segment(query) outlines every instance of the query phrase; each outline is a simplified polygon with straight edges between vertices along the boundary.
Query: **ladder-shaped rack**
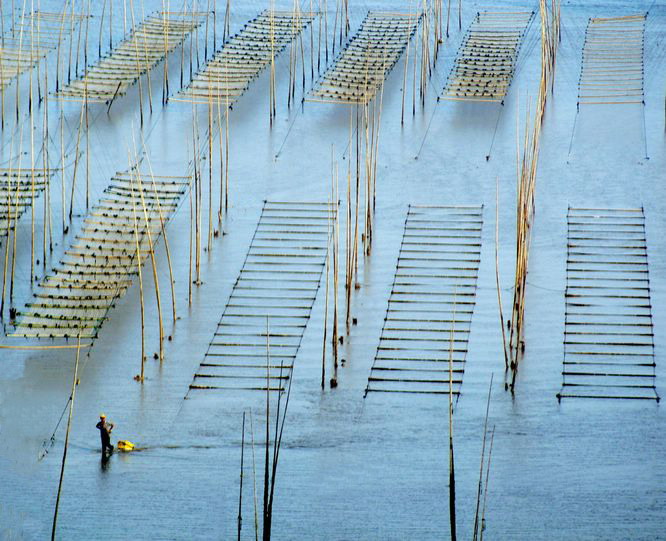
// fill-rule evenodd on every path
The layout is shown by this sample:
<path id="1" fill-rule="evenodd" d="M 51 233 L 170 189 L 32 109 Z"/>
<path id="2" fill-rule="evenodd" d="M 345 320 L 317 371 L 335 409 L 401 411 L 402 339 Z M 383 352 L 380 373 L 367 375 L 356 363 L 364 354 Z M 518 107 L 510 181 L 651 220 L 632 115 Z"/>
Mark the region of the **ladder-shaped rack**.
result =
<path id="1" fill-rule="evenodd" d="M 68 100 L 106 103 L 125 94 L 128 88 L 139 80 L 141 76 L 153 68 L 178 46 L 182 44 L 190 33 L 200 26 L 209 14 L 204 12 L 163 13 L 157 12 L 150 15 L 134 29 L 129 34 L 122 42 L 107 55 L 99 59 L 96 64 L 86 68 L 83 75 L 58 91 L 56 95 Z"/>
<path id="2" fill-rule="evenodd" d="M 152 176 L 133 169 L 116 175 L 105 190 L 104 195 L 84 220 L 83 228 L 66 251 L 58 265 L 40 281 L 33 302 L 27 304 L 24 311 L 18 312 L 14 330 L 9 336 L 31 338 L 70 338 L 74 337 L 95 338 L 112 305 L 131 285 L 138 268 L 150 254 L 150 239 L 154 246 L 161 233 L 163 225 L 175 211 L 190 182 L 190 177 Z"/>
<path id="3" fill-rule="evenodd" d="M 7 233 L 8 229 L 12 229 L 26 210 L 32 206 L 35 200 L 46 187 L 54 172 L 54 170 L 20 168 L 0 169 L 0 242 Z"/>
<path id="4" fill-rule="evenodd" d="M 231 106 L 249 87 L 252 81 L 292 42 L 314 20 L 315 14 L 305 12 L 279 11 L 266 11 L 244 25 L 242 30 L 230 38 L 197 75 L 193 79 L 188 86 L 172 99 L 177 101 L 226 105 Z"/>
<path id="5" fill-rule="evenodd" d="M 558 398 L 659 399 L 655 386 L 654 339 L 644 213 L 642 209 L 603 209 L 569 208 L 568 215 L 567 283 L 565 295 L 565 313 L 563 383 Z"/>
<path id="6" fill-rule="evenodd" d="M 290 377 L 303 335 L 310 317 L 325 266 L 327 250 L 332 224 L 337 212 L 336 206 L 326 203 L 282 202 L 266 202 L 244 263 L 205 356 L 190 385 L 190 390 L 267 391 L 267 386 L 272 391 L 281 391 Z"/>
<path id="7" fill-rule="evenodd" d="M 585 35 L 578 89 L 578 105 L 593 104 L 644 104 L 644 38 L 646 14 L 628 16 L 604 18 L 590 18 Z"/>
<path id="8" fill-rule="evenodd" d="M 480 261 L 483 206 L 460 207 L 422 206 L 410 205 L 407 217 L 395 275 L 380 339 L 365 394 L 369 392 L 447 394 L 451 383 L 451 392 L 458 396 L 462 382 L 467 353 L 471 321 L 475 306 L 478 272 Z"/>
<path id="9" fill-rule="evenodd" d="M 79 23 L 85 20 L 85 16 L 76 14 L 36 11 L 20 17 L 14 27 L 5 30 L 0 40 L 0 87 L 4 88 L 15 78 L 31 69 L 51 51 L 57 48 L 58 44 L 71 35 Z"/>
<path id="10" fill-rule="evenodd" d="M 416 30 L 423 14 L 398 13 L 375 11 L 369 11 L 359 30 L 351 39 L 335 60 L 333 66 L 325 72 L 306 101 L 351 104 L 364 104 L 370 102 L 376 95 L 388 75 L 399 59 Z"/>
<path id="11" fill-rule="evenodd" d="M 459 49 L 441 99 L 461 101 L 503 102 L 513 78 L 520 49 L 530 24 L 534 17 L 534 12 L 491 12 L 486 11 L 477 13 L 467 32 Z"/>

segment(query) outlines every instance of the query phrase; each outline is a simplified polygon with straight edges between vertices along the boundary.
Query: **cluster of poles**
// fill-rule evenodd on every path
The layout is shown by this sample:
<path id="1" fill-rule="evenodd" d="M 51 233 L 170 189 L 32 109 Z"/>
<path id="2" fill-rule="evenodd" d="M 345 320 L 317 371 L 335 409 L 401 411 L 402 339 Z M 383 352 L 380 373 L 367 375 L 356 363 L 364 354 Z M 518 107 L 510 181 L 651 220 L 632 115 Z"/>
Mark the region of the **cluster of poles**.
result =
<path id="1" fill-rule="evenodd" d="M 414 13 L 414 18 L 421 18 L 423 22 L 420 32 L 412 45 L 409 39 L 405 55 L 401 115 L 401 123 L 404 123 L 405 108 L 408 80 L 408 70 L 410 51 L 413 47 L 412 76 L 412 114 L 416 115 L 417 95 L 417 80 L 418 82 L 418 94 L 421 107 L 425 106 L 427 86 L 435 68 L 439 57 L 440 48 L 444 41 L 444 37 L 448 38 L 450 34 L 451 14 L 451 0 L 448 0 L 446 11 L 446 20 L 444 24 L 444 0 L 434 0 L 430 2 L 422 0 L 420 14 Z M 462 0 L 458 0 L 458 29 L 462 30 Z"/>
<path id="2" fill-rule="evenodd" d="M 360 252 L 365 257 L 371 256 L 374 226 L 377 186 L 377 172 L 383 99 L 383 84 L 378 98 L 350 109 L 349 136 L 347 159 L 347 181 L 345 219 L 345 269 L 344 273 L 345 313 L 345 327 L 347 337 L 354 319 L 352 315 L 352 292 L 361 288 L 358 277 Z M 344 342 L 344 338 L 340 336 L 338 310 L 339 297 L 340 221 L 338 212 L 330 212 L 329 217 L 329 241 L 327 245 L 324 325 L 322 355 L 322 369 L 321 388 L 325 389 L 326 373 L 329 303 L 329 297 L 332 296 L 333 312 L 332 320 L 331 343 L 333 363 L 333 374 L 330 380 L 330 387 L 336 388 L 339 362 L 339 345 Z M 336 206 L 339 201 L 339 168 L 332 148 L 330 204 Z M 330 295 L 330 276 L 332 270 L 332 292 Z"/>
<path id="3" fill-rule="evenodd" d="M 555 72 L 556 53 L 560 38 L 560 6 L 558 0 L 552 0 L 549 8 L 544 0 L 540 0 L 541 32 L 541 75 L 534 119 L 530 126 L 530 115 L 528 110 L 523 146 L 522 159 L 520 155 L 520 144 L 517 145 L 518 180 L 517 189 L 516 238 L 516 259 L 511 318 L 506 323 L 507 331 L 505 325 L 499 283 L 499 273 L 497 269 L 497 285 L 505 362 L 505 387 L 514 394 L 519 363 L 525 348 L 524 327 L 525 304 L 531 234 L 535 209 L 535 193 L 541 133 L 548 93 L 552 91 Z M 498 258 L 496 251 L 496 264 Z"/>
<path id="4" fill-rule="evenodd" d="M 265 414 L 266 412 L 263 478 L 262 519 L 260 528 L 259 517 L 259 509 L 257 485 L 257 461 L 255 451 L 255 437 L 253 415 L 252 410 L 244 411 L 242 416 L 241 447 L 237 527 L 237 537 L 240 541 L 243 527 L 243 494 L 245 463 L 246 431 L 246 418 L 249 417 L 250 440 L 252 465 L 253 520 L 255 539 L 258 541 L 259 537 L 264 541 L 270 541 L 272 528 L 273 508 L 275 497 L 275 490 L 283 433 L 290 399 L 292 378 L 289 378 L 289 384 L 283 399 L 283 392 L 278 392 L 274 422 L 271 418 L 270 359 L 269 321 L 267 317 L 266 328 L 266 353 L 267 361 Z M 280 378 L 282 378 L 283 370 L 281 365 Z"/>

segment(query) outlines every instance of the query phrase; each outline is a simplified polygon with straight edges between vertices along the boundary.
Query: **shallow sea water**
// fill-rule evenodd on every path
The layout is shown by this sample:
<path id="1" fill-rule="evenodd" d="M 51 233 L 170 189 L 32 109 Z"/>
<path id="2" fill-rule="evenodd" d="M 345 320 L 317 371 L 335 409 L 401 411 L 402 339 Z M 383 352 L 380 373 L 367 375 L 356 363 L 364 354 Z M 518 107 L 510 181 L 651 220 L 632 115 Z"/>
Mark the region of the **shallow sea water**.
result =
<path id="1" fill-rule="evenodd" d="M 321 286 L 297 357 L 277 479 L 273 525 L 274 539 L 439 539 L 448 537 L 448 397 L 364 394 L 378 342 L 395 269 L 408 204 L 484 205 L 481 264 L 464 379 L 454 418 L 459 537 L 472 537 L 486 396 L 494 374 L 489 423 L 495 431 L 486 515 L 486 539 L 664 539 L 666 519 L 666 422 L 659 404 L 616 401 L 556 401 L 562 381 L 567 206 L 645 207 L 659 395 L 664 395 L 666 336 L 666 195 L 661 184 L 666 168 L 663 73 L 666 6 L 663 2 L 611 0 L 594 2 L 564 1 L 554 94 L 549 100 L 542 138 L 527 294 L 526 347 L 514 399 L 503 388 L 503 358 L 495 282 L 495 182 L 500 181 L 500 265 L 505 307 L 510 303 L 514 251 L 516 122 L 523 126 L 527 101 L 536 95 L 539 73 L 539 31 L 533 24 L 523 46 L 514 80 L 503 108 L 494 105 L 436 102 L 467 26 L 483 2 L 464 2 L 462 32 L 454 24 L 429 84 L 425 107 L 411 114 L 412 88 L 405 90 L 409 112 L 400 126 L 403 59 L 389 76 L 384 91 L 373 252 L 362 264 L 352 309 L 358 321 L 343 345 L 338 388 L 320 391 L 324 293 Z M 287 110 L 288 51 L 277 61 L 278 117 L 272 129 L 268 121 L 268 73 L 261 74 L 231 112 L 230 209 L 221 235 L 202 259 L 202 285 L 194 290 L 191 307 L 187 300 L 189 204 L 186 198 L 167 229 L 175 264 L 178 319 L 174 327 L 165 312 L 168 341 L 164 362 L 147 359 L 145 384 L 132 381 L 140 362 L 139 292 L 136 284 L 116 304 L 89 354 L 82 358 L 58 521 L 59 539 L 232 539 L 237 535 L 241 418 L 243 410 L 253 410 L 258 500 L 261 504 L 265 403 L 261 394 L 188 391 L 241 268 L 265 200 L 327 200 L 330 188 L 331 149 L 345 171 L 349 116 L 347 107 L 309 103 Z M 66 406 L 74 364 L 73 351 L 33 352 L 3 350 L 0 354 L 0 539 L 46 539 L 50 534 L 65 433 L 66 416 L 45 459 L 38 458 Z M 588 17 L 648 11 L 645 50 L 645 106 L 583 108 L 574 123 L 581 52 Z M 126 169 L 132 136 L 141 141 L 136 85 L 107 112 L 104 106 L 91 106 L 91 201 L 95 202 L 115 171 Z M 161 104 L 161 69 L 151 74 L 153 113 L 147 114 L 143 134 L 155 173 L 178 175 L 187 172 L 191 158 L 192 110 L 186 103 Z M 113 457 L 102 467 L 95 424 L 101 410 L 116 424 L 114 437 L 134 441 L 142 451 Z M 30 299 L 29 261 L 30 213 L 20 224 L 15 305 L 21 306 Z M 243 539 L 254 539 L 254 500 L 251 445 L 246 447 L 243 501 Z M 405 9 L 397 0 L 350 1 L 352 33 L 360 24 L 368 8 Z M 266 1 L 232 2 L 232 32 L 267 6 Z M 158 333 L 154 295 L 146 295 L 148 353 L 157 350 Z M 58 209 L 53 215 L 55 249 L 46 266 L 55 264 L 80 224 L 63 238 Z M 66 140 L 73 144 L 80 112 L 77 103 L 65 106 Z M 163 303 L 169 303 L 167 258 L 161 242 L 157 253 Z M 1 134 L 2 160 L 9 158 L 13 129 Z M 85 192 L 77 187 L 74 208 L 85 215 Z M 178 52 L 169 58 L 171 73 L 179 73 Z M 145 1 L 145 13 L 161 8 L 161 1 Z M 120 16 L 113 27 L 116 41 L 124 33 Z M 52 103 L 51 126 L 58 126 L 59 107 Z M 511 1 L 503 5 L 536 8 L 537 3 Z M 60 208 L 59 177 L 54 188 L 53 205 Z M 98 24 L 91 24 L 91 43 L 98 43 Z M 42 9 L 58 9 L 59 3 L 42 0 Z M 199 125 L 206 125 L 207 111 L 198 109 Z M 334 17 L 334 2 L 329 2 L 329 25 Z M 2 344 L 24 344 L 5 337 Z"/>

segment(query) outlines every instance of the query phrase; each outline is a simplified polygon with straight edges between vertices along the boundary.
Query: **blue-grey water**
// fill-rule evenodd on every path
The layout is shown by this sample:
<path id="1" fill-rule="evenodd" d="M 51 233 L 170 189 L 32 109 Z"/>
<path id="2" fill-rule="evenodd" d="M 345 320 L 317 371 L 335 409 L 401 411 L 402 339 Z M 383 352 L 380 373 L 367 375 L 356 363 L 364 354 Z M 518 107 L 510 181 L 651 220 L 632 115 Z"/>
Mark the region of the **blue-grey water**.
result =
<path id="1" fill-rule="evenodd" d="M 353 294 L 353 314 L 358 320 L 342 347 L 337 389 L 320 390 L 324 292 L 321 286 L 296 361 L 277 478 L 273 524 L 274 539 L 440 539 L 448 537 L 448 397 L 364 393 L 376 351 L 396 265 L 408 204 L 484 205 L 481 262 L 464 379 L 454 417 L 459 538 L 472 537 L 487 391 L 494 373 L 489 423 L 495 432 L 485 517 L 487 539 L 666 539 L 666 422 L 657 402 L 556 400 L 562 381 L 567 207 L 645 207 L 658 394 L 666 394 L 666 253 L 664 87 L 666 7 L 661 1 L 562 2 L 562 34 L 553 95 L 549 99 L 541 145 L 526 304 L 526 348 L 513 398 L 503 388 L 504 366 L 495 281 L 495 185 L 499 177 L 500 270 L 505 310 L 510 306 L 515 240 L 516 125 L 523 129 L 527 104 L 533 105 L 539 79 L 540 36 L 535 22 L 524 42 L 515 77 L 504 106 L 437 101 L 465 30 L 483 2 L 463 2 L 462 32 L 457 27 L 457 3 L 453 2 L 451 30 L 429 83 L 425 106 L 412 115 L 411 71 L 407 79 L 405 123 L 400 122 L 404 61 L 399 61 L 385 84 L 378 166 L 376 219 L 372 255 L 360 261 L 359 288 Z M 345 172 L 350 110 L 344 106 L 308 103 L 287 109 L 288 51 L 277 60 L 278 115 L 271 129 L 268 114 L 269 76 L 263 72 L 231 112 L 230 206 L 222 234 L 202 260 L 202 281 L 188 306 L 189 201 L 185 199 L 167 229 L 174 262 L 178 318 L 174 326 L 170 318 L 169 276 L 163 242 L 156 248 L 168 340 L 163 363 L 152 359 L 159 339 L 151 272 L 145 266 L 147 359 L 144 385 L 132 380 L 140 368 L 140 304 L 137 284 L 117 302 L 92 349 L 82 357 L 58 520 L 58 539 L 233 539 L 237 530 L 242 411 L 252 410 L 259 523 L 261 514 L 265 405 L 260 394 L 199 391 L 188 393 L 245 258 L 264 200 L 328 200 L 332 152 Z M 2 350 L 0 354 L 0 539 L 47 539 L 50 535 L 65 434 L 66 414 L 45 457 L 39 459 L 67 403 L 74 369 L 74 350 Z M 575 107 L 582 48 L 588 17 L 648 11 L 645 38 L 645 105 Z M 90 202 L 96 201 L 114 173 L 128 167 L 128 151 L 141 144 L 137 85 L 107 111 L 104 105 L 90 106 Z M 148 112 L 148 85 L 143 85 L 145 144 L 156 174 L 187 174 L 192 154 L 192 109 L 187 103 L 161 104 L 162 64 L 151 73 L 153 114 Z M 55 176 L 52 193 L 54 250 L 45 269 L 55 264 L 71 241 L 85 212 L 85 183 L 77 181 L 74 209 L 80 214 L 72 232 L 61 234 L 61 177 Z M 20 221 L 14 305 L 21 307 L 30 300 L 30 215 Z M 28 76 L 20 78 L 22 142 L 20 146 L 12 113 L 1 136 L 3 163 L 21 146 L 29 164 Z M 102 467 L 96 421 L 102 411 L 115 423 L 114 438 L 133 440 L 142 451 L 113 457 Z M 252 446 L 246 435 L 242 539 L 255 539 Z M 349 1 L 351 30 L 357 29 L 368 9 L 413 9 L 415 3 L 390 0 Z M 64 105 L 67 168 L 71 173 L 80 105 Z M 268 1 L 232 1 L 232 32 L 267 6 Z M 53 163 L 60 161 L 60 108 L 53 98 L 49 106 Z M 95 2 L 89 39 L 96 58 L 102 2 Z M 36 203 L 37 252 L 41 255 L 43 196 Z M 114 2 L 114 38 L 123 35 L 122 2 Z M 500 7 L 537 9 L 539 3 L 510 1 Z M 171 74 L 179 73 L 179 50 L 169 57 Z M 14 85 L 5 95 L 7 111 L 14 112 Z M 205 106 L 196 111 L 202 131 L 208 119 Z M 161 8 L 161 1 L 144 1 L 145 13 Z M 60 2 L 41 0 L 41 9 L 60 9 Z M 328 1 L 330 35 L 336 2 Z M 196 46 L 203 57 L 204 33 L 200 30 Z M 345 208 L 346 172 L 341 179 L 341 199 Z M 32 344 L 4 337 L 2 345 Z M 217 13 L 218 36 L 224 22 Z M 139 19 L 141 2 L 133 2 Z"/>

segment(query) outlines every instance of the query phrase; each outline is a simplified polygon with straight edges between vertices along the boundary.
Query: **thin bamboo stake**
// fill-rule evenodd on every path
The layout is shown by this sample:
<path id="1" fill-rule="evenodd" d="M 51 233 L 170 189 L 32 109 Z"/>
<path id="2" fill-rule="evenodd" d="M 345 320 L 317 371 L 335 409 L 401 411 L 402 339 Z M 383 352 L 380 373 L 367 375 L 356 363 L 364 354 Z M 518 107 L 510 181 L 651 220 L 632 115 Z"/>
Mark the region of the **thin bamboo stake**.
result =
<path id="1" fill-rule="evenodd" d="M 148 217 L 148 213 L 144 195 L 144 191 L 142 183 L 141 174 L 137 172 L 136 178 L 144 216 L 147 238 L 148 236 L 149 250 L 152 267 L 156 298 L 159 328 L 159 358 L 161 362 L 164 358 L 164 333 L 161 304 L 161 299 L 157 269 L 157 265 L 154 252 L 154 245 L 150 228 L 150 222 Z M 138 263 L 140 267 L 142 263 L 140 259 Z M 134 189 L 132 184 L 132 190 Z M 131 181 L 131 173 L 130 178 Z"/>
<path id="2" fill-rule="evenodd" d="M 34 144 L 34 111 L 32 106 L 33 100 L 33 79 L 31 70 L 29 80 L 29 99 L 30 105 L 29 109 L 30 127 L 30 144 L 31 174 L 31 241 L 30 264 L 30 283 L 32 284 L 35 279 L 34 267 L 35 257 L 35 167 Z M 31 63 L 32 61 L 32 50 L 34 46 L 33 42 L 34 30 L 32 29 L 34 17 L 31 17 Z"/>
<path id="3" fill-rule="evenodd" d="M 448 0 L 447 20 L 446 25 L 446 36 L 448 39 L 449 35 L 449 26 L 450 20 L 451 4 L 451 0 Z"/>
<path id="4" fill-rule="evenodd" d="M 323 337 L 322 354 L 322 368 L 321 387 L 323 391 L 325 387 L 326 359 L 327 331 L 328 327 L 328 314 L 329 292 L 330 256 L 330 245 L 332 238 L 330 219 L 330 215 L 327 219 L 327 237 L 326 260 L 326 265 L 325 269 L 326 275 L 325 300 Z"/>
<path id="5" fill-rule="evenodd" d="M 241 539 L 242 521 L 242 505 L 243 483 L 244 452 L 245 438 L 245 423 L 246 411 L 243 412 L 242 426 L 241 449 L 240 473 L 240 477 L 239 484 L 240 485 L 239 492 L 238 522 L 238 541 L 242 540 Z"/>
<path id="6" fill-rule="evenodd" d="M 76 390 L 78 383 L 78 372 L 80 355 L 81 337 L 81 331 L 79 330 L 76 356 L 75 367 L 69 403 L 69 408 L 68 419 L 65 437 L 63 455 L 61 466 L 59 482 L 52 526 L 51 541 L 55 541 L 58 513 L 64 475 L 68 446 L 69 437 L 73 413 Z"/>
<path id="7" fill-rule="evenodd" d="M 175 281 L 173 271 L 171 255 L 165 224 L 164 216 L 162 210 L 160 200 L 158 196 L 156 184 L 151 162 L 148 154 L 146 154 L 152 185 L 154 198 L 157 205 L 158 215 L 160 222 L 161 232 L 164 239 L 168 266 L 169 270 L 172 305 L 172 324 L 175 325 L 177 318 L 175 286 Z M 143 138 L 143 132 L 141 132 L 142 142 L 143 149 L 145 147 L 145 141 Z"/>
<path id="8" fill-rule="evenodd" d="M 81 111 L 79 121 L 79 126 L 77 134 L 77 141 L 75 149 L 74 167 L 73 171 L 71 191 L 70 199 L 69 218 L 69 222 L 71 226 L 73 215 L 74 196 L 75 190 L 77 173 L 80 154 L 79 149 L 81 134 L 83 127 L 85 107 L 85 103 L 82 103 L 81 107 Z"/>
<path id="9" fill-rule="evenodd" d="M 338 282 L 339 276 L 338 265 L 339 225 L 337 211 L 333 219 L 333 233 L 334 237 L 333 244 L 333 315 L 332 342 L 333 364 L 333 376 L 330 381 L 331 388 L 337 387 L 338 364 Z M 332 151 L 333 168 L 332 187 L 332 196 L 334 208 L 337 208 L 338 192 L 338 185 L 337 181 L 338 173 L 338 165 L 334 158 L 334 148 Z"/>
<path id="10" fill-rule="evenodd" d="M 107 0 L 103 0 L 101 17 L 100 22 L 100 27 L 98 39 L 98 57 L 100 57 L 101 59 L 102 54 L 101 50 L 103 33 L 103 26 Z"/>
<path id="11" fill-rule="evenodd" d="M 482 512 L 481 516 L 480 537 L 479 536 L 480 541 L 483 541 L 483 535 L 486 528 L 485 514 L 488 491 L 488 485 L 491 463 L 495 431 L 495 426 L 493 426 L 491 433 L 490 444 L 487 463 L 483 501 Z"/>
<path id="12" fill-rule="evenodd" d="M 209 85 L 208 121 L 208 156 L 209 190 L 208 213 L 208 242 L 207 247 L 209 254 L 212 250 L 213 230 L 213 116 L 212 89 Z"/>
<path id="13" fill-rule="evenodd" d="M 140 303 L 141 329 L 141 361 L 140 374 L 137 379 L 139 381 L 143 384 L 144 380 L 145 350 L 145 314 L 144 307 L 143 286 L 142 265 L 140 247 L 136 209 L 136 203 L 133 183 L 131 183 L 132 204 L 132 208 L 136 247 L 136 256 L 139 279 Z M 132 171 L 130 168 L 130 181 L 132 182 Z"/>
<path id="14" fill-rule="evenodd" d="M 481 461 L 478 486 L 477 493 L 476 504 L 475 519 L 473 533 L 473 541 L 478 540 L 479 526 L 479 512 L 481 493 L 483 482 L 483 468 L 485 461 L 486 438 L 487 434 L 487 427 L 489 412 L 491 394 L 494 374 L 491 374 L 491 378 L 489 386 L 485 417 L 484 423 L 482 444 Z"/>
<path id="15" fill-rule="evenodd" d="M 498 302 L 502 335 L 505 364 L 505 373 L 509 370 L 509 354 L 505 330 L 505 325 L 503 311 L 503 306 L 501 294 L 499 263 L 499 176 L 496 179 L 496 209 L 495 232 L 495 263 L 496 285 L 498 298 Z"/>
<path id="16" fill-rule="evenodd" d="M 267 529 L 268 525 L 269 483 L 269 457 L 270 435 L 270 346 L 269 319 L 267 315 L 266 322 L 266 413 L 265 436 L 265 451 L 264 474 L 263 503 L 263 541 L 270 541 L 270 534 Z"/>
<path id="17" fill-rule="evenodd" d="M 454 442 L 453 435 L 453 351 L 454 345 L 455 313 L 455 294 L 454 296 L 454 303 L 450 334 L 449 345 L 449 402 L 448 406 L 449 426 L 449 514 L 451 541 L 456 541 L 457 537 L 456 528 L 456 505 L 455 476 Z"/>
<path id="18" fill-rule="evenodd" d="M 252 457 L 253 479 L 253 489 L 254 511 L 254 521 L 255 541 L 258 541 L 258 513 L 257 498 L 256 475 L 255 443 L 254 437 L 253 420 L 252 410 L 250 410 L 250 419 L 251 441 Z"/>
<path id="19" fill-rule="evenodd" d="M 192 302 L 193 267 L 193 222 L 194 218 L 193 209 L 193 200 L 194 196 L 193 192 L 194 188 L 192 184 L 195 183 L 195 177 L 192 177 L 192 181 L 190 182 L 189 193 L 189 203 L 190 211 L 189 215 L 190 219 L 189 230 L 189 260 L 188 283 L 188 306 L 191 306 Z"/>

